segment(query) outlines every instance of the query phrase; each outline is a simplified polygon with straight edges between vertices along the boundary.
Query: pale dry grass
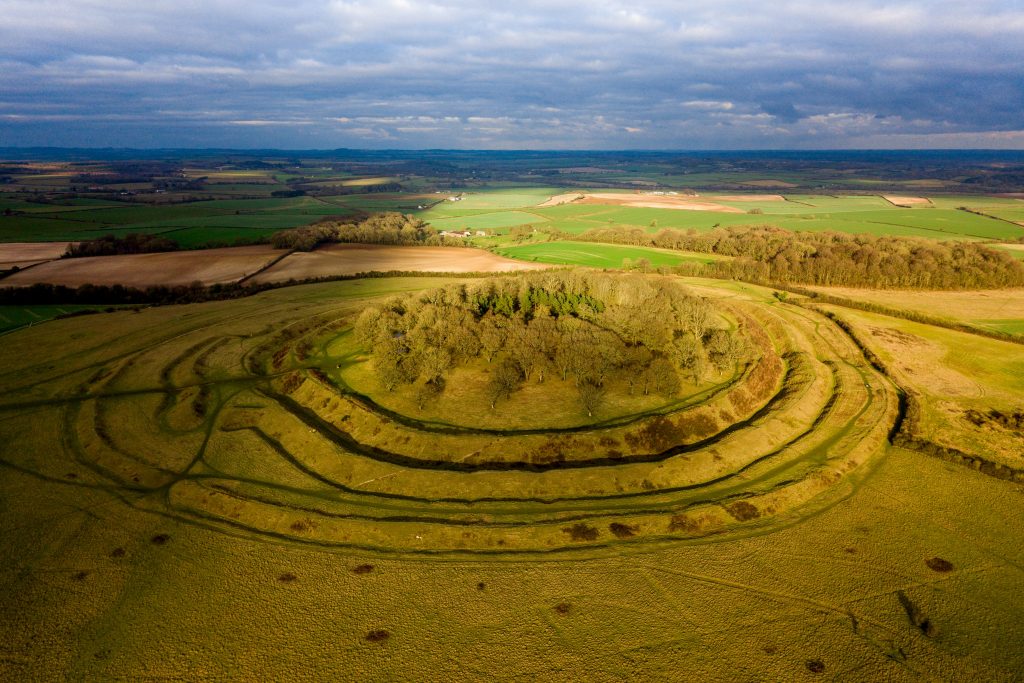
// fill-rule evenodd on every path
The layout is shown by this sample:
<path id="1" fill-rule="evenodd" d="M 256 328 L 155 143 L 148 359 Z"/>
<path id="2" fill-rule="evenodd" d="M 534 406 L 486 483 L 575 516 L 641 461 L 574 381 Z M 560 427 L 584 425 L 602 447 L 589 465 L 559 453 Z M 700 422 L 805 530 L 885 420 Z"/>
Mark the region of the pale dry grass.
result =
<path id="1" fill-rule="evenodd" d="M 871 303 L 933 316 L 963 321 L 981 320 L 1024 319 L 1024 288 L 975 291 L 932 291 L 880 290 L 840 287 L 810 287 L 815 291 L 838 297 Z"/>
<path id="2" fill-rule="evenodd" d="M 1019 408 L 1024 390 L 1024 350 L 1020 345 L 880 315 L 828 306 L 828 308 L 852 325 L 859 336 L 885 363 L 898 383 L 920 401 L 920 420 L 913 428 L 915 435 L 943 446 L 956 449 L 983 459 L 1016 468 L 1024 466 L 1020 445 L 1020 432 L 993 423 L 977 425 L 966 419 L 969 409 L 985 414 L 992 410 L 1008 414 Z"/>
<path id="3" fill-rule="evenodd" d="M 985 395 L 985 390 L 976 380 L 944 363 L 949 350 L 940 344 L 899 329 L 879 326 L 869 326 L 868 330 L 874 342 L 880 345 L 891 358 L 892 369 L 906 382 L 919 386 L 933 394 L 954 398 L 979 398 Z"/>

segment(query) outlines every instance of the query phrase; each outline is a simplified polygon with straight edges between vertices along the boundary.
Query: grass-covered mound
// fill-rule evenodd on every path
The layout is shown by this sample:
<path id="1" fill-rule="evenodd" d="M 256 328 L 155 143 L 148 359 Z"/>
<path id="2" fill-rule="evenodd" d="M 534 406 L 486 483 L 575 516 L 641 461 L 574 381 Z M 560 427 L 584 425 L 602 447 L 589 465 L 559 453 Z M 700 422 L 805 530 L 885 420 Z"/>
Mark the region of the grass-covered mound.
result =
<path id="1" fill-rule="evenodd" d="M 662 403 L 698 389 L 708 380 L 734 368 L 750 353 L 746 342 L 727 328 L 729 324 L 709 301 L 695 295 L 674 280 L 605 273 L 547 272 L 458 284 L 389 301 L 365 309 L 355 325 L 356 339 L 370 354 L 374 377 L 381 388 L 412 397 L 420 410 L 440 398 L 457 379 L 458 389 L 495 410 L 500 402 L 524 393 L 541 403 L 555 395 L 573 403 L 590 418 L 610 399 L 628 412 L 627 397 L 636 396 L 640 406 L 651 403 L 651 395 L 660 395 Z M 551 391 L 538 391 L 533 385 L 547 385 Z"/>

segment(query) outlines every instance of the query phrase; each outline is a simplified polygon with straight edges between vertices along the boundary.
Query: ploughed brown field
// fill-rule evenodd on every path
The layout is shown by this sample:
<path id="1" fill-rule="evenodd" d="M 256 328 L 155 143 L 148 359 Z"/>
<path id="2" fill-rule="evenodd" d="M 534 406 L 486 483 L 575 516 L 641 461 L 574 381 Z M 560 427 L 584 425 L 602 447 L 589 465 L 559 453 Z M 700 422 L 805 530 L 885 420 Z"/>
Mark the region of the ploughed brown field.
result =
<path id="1" fill-rule="evenodd" d="M 589 193 L 571 192 L 557 195 L 538 205 L 540 207 L 556 206 L 568 203 L 617 205 L 646 208 L 660 208 L 682 210 L 726 212 L 727 213 L 744 213 L 741 209 L 720 204 L 716 202 L 785 202 L 783 195 L 755 194 L 717 195 L 703 197 L 691 195 L 668 195 L 634 194 L 607 192 Z"/>
<path id="2" fill-rule="evenodd" d="M 282 252 L 267 245 L 259 245 L 205 250 L 76 258 L 55 260 L 12 275 L 2 281 L 5 286 L 30 285 L 40 283 L 73 286 L 86 284 L 143 287 L 155 285 L 188 285 L 197 281 L 205 285 L 230 283 L 252 274 L 280 256 Z"/>
<path id="3" fill-rule="evenodd" d="M 783 202 L 787 200 L 782 195 L 774 194 L 739 194 L 737 195 L 716 195 L 711 198 L 720 201 L 743 202 Z"/>
<path id="4" fill-rule="evenodd" d="M 740 209 L 720 204 L 697 197 L 687 196 L 612 193 L 589 193 L 576 202 L 582 204 L 594 204 L 617 205 L 642 208 L 655 208 L 698 211 L 710 211 L 728 213 L 745 213 Z"/>
<path id="5" fill-rule="evenodd" d="M 355 244 L 337 244 L 323 247 L 313 252 L 296 252 L 267 268 L 274 260 L 284 256 L 284 252 L 265 245 L 161 253 L 58 259 L 6 277 L 3 282 L 5 286 L 26 286 L 39 283 L 73 286 L 87 284 L 144 287 L 155 285 L 177 286 L 200 282 L 205 285 L 231 283 L 246 278 L 255 283 L 276 282 L 380 271 L 433 272 L 503 272 L 546 268 L 551 266 L 508 259 L 479 249 L 450 247 L 410 247 Z"/>
<path id="6" fill-rule="evenodd" d="M 309 252 L 295 252 L 252 279 L 254 283 L 275 282 L 379 271 L 451 272 L 456 273 L 481 272 L 503 272 L 546 268 L 550 266 L 508 259 L 479 249 L 451 247 L 412 247 L 357 244 L 334 244 Z"/>
<path id="7" fill-rule="evenodd" d="M 10 243 L 0 244 L 0 269 L 9 269 L 16 266 L 21 268 L 59 258 L 66 250 L 70 242 L 31 242 L 27 243 Z"/>

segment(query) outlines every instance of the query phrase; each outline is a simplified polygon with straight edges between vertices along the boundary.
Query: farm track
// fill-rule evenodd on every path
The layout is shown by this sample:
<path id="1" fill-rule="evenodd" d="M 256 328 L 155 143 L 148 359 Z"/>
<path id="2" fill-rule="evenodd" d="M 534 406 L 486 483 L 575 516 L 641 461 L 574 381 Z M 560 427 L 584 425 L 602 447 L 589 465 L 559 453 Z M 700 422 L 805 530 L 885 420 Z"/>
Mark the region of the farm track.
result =
<path id="1" fill-rule="evenodd" d="M 49 410 L 62 414 L 66 467 L 83 472 L 75 477 L 30 467 L 4 457 L 3 465 L 51 480 L 108 491 L 125 504 L 232 533 L 326 548 L 359 548 L 437 556 L 453 553 L 486 556 L 642 547 L 647 543 L 761 533 L 799 517 L 810 501 L 827 499 L 847 476 L 876 456 L 897 417 L 895 391 L 867 362 L 845 334 L 823 316 L 789 305 L 741 304 L 788 360 L 773 390 L 745 416 L 739 416 L 710 435 L 658 450 L 546 462 L 524 460 L 516 440 L 642 429 L 653 420 L 665 420 L 727 397 L 750 379 L 751 367 L 696 397 L 652 411 L 568 429 L 503 431 L 429 423 L 390 411 L 312 372 L 326 365 L 325 348 L 349 315 L 325 305 L 302 313 L 284 307 L 243 312 L 214 321 L 201 315 L 164 335 L 128 337 L 129 350 L 18 386 L 23 396 L 0 405 L 0 411 Z M 447 439 L 454 451 L 415 455 L 361 441 L 297 397 L 296 381 L 330 397 L 352 399 L 359 410 L 409 432 Z M 493 438 L 510 447 L 499 460 L 457 458 L 459 439 Z M 44 387 L 57 379 L 82 378 L 77 392 L 47 396 Z M 246 449 L 262 466 L 237 461 L 234 441 L 248 438 Z M 281 348 L 289 359 L 279 368 L 254 371 Z M 321 345 L 307 361 L 293 354 L 305 339 Z"/>

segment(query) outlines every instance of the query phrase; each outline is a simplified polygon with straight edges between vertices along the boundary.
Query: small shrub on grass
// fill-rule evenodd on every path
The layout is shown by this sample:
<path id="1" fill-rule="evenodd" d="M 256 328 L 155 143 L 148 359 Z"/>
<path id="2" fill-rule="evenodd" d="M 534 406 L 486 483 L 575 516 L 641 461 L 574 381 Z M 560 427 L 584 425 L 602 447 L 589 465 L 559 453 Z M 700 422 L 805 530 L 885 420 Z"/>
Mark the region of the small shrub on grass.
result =
<path id="1" fill-rule="evenodd" d="M 373 630 L 366 634 L 365 638 L 368 642 L 377 643 L 382 643 L 390 638 L 390 633 L 385 630 Z"/>
<path id="2" fill-rule="evenodd" d="M 584 523 L 580 522 L 570 527 L 565 528 L 561 530 L 568 534 L 573 541 L 592 541 L 598 539 L 599 533 L 597 528 L 589 526 Z"/>
<path id="3" fill-rule="evenodd" d="M 738 521 L 746 521 L 760 517 L 760 510 L 754 505 L 745 501 L 740 501 L 726 507 L 727 512 Z"/>
<path id="4" fill-rule="evenodd" d="M 626 538 L 633 537 L 636 533 L 638 529 L 637 527 L 617 522 L 615 523 L 611 523 L 609 527 L 610 531 L 618 538 Z"/>

